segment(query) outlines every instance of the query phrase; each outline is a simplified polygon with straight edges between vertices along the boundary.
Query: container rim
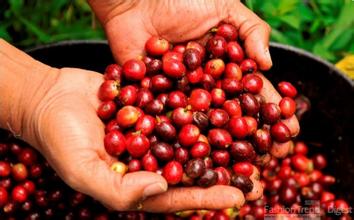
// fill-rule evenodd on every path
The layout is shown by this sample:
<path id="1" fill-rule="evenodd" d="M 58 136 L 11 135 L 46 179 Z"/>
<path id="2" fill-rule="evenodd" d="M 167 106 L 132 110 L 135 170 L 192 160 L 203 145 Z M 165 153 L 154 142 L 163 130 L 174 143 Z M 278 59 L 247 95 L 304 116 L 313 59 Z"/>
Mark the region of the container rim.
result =
<path id="1" fill-rule="evenodd" d="M 331 63 L 307 51 L 303 49 L 288 45 L 274 42 L 270 42 L 270 46 L 277 49 L 281 49 L 283 50 L 290 51 L 296 54 L 302 55 L 322 64 L 326 66 L 331 70 L 341 77 L 351 85 L 351 87 L 354 87 L 354 81 L 345 74 Z M 41 45 L 36 46 L 25 50 L 26 53 L 32 53 L 39 50 L 64 46 L 71 45 L 86 44 L 90 44 L 107 45 L 109 41 L 105 40 L 67 40 L 63 41 L 58 42 Z"/>

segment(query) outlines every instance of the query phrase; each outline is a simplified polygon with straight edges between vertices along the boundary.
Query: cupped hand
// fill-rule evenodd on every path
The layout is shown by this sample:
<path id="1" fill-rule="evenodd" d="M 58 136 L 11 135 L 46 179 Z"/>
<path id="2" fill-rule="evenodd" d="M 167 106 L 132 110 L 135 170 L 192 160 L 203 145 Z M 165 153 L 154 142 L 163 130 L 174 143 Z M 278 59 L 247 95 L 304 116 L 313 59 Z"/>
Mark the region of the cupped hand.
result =
<path id="1" fill-rule="evenodd" d="M 238 29 L 239 37 L 244 43 L 248 57 L 255 59 L 262 70 L 268 70 L 272 65 L 272 63 L 268 48 L 270 29 L 269 25 L 262 20 L 255 14 L 247 8 L 238 0 L 184 0 L 180 1 L 140 0 L 108 0 L 104 1 L 98 0 L 88 0 L 91 6 L 100 20 L 104 27 L 113 53 L 116 59 L 121 63 L 129 59 L 137 57 L 143 53 L 145 42 L 152 36 L 159 36 L 164 38 L 173 43 L 184 42 L 190 40 L 198 39 L 205 35 L 211 28 L 216 27 L 218 23 L 223 22 L 232 24 Z"/>

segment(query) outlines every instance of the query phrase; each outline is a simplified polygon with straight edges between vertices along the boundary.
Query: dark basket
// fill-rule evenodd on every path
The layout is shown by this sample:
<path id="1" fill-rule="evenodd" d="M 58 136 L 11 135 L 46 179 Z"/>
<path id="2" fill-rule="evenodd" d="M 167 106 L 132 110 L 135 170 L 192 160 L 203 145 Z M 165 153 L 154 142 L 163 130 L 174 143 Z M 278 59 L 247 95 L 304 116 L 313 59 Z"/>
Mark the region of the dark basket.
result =
<path id="1" fill-rule="evenodd" d="M 275 84 L 283 80 L 292 82 L 298 88 L 299 93 L 303 94 L 309 98 L 311 102 L 311 108 L 310 112 L 306 113 L 301 121 L 301 133 L 299 139 L 303 140 L 310 144 L 311 152 L 322 152 L 327 156 L 329 164 L 325 171 L 337 177 L 337 182 L 332 189 L 337 195 L 349 200 L 349 204 L 354 204 L 354 117 L 354 82 L 342 74 L 333 66 L 327 62 L 305 51 L 281 44 L 271 43 L 271 53 L 274 63 L 272 69 L 264 74 Z M 107 65 L 114 62 L 109 47 L 105 41 L 67 41 L 54 44 L 42 46 L 26 51 L 36 59 L 55 67 L 78 67 L 97 71 L 102 73 Z"/>

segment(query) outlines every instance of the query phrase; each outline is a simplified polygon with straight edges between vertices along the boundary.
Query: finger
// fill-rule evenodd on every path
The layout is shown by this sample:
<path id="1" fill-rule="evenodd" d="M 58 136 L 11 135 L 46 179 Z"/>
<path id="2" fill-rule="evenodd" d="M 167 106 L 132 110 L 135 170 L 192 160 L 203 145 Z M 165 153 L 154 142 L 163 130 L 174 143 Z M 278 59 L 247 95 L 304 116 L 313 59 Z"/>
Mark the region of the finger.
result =
<path id="1" fill-rule="evenodd" d="M 264 77 L 262 73 L 257 73 L 258 76 L 262 78 L 263 82 L 263 86 L 260 92 L 260 94 L 264 97 L 266 102 L 270 102 L 272 103 L 279 104 L 282 98 L 280 95 L 273 86 L 269 80 Z M 280 120 L 289 128 L 291 135 L 293 137 L 297 136 L 300 130 L 299 122 L 298 121 L 295 115 L 293 115 L 293 116 L 287 119 Z"/>
<path id="2" fill-rule="evenodd" d="M 293 141 L 290 141 L 282 143 L 276 142 L 274 142 L 271 148 L 270 152 L 274 157 L 279 158 L 285 158 L 291 150 L 293 145 Z"/>
<path id="3" fill-rule="evenodd" d="M 246 200 L 252 201 L 255 200 L 259 199 L 263 194 L 263 187 L 260 181 L 260 175 L 259 171 L 257 167 L 253 166 L 253 172 L 250 178 L 253 183 L 253 187 L 252 191 L 246 194 Z"/>
<path id="4" fill-rule="evenodd" d="M 152 36 L 144 28 L 146 24 L 142 23 L 143 19 L 131 19 L 129 26 L 122 23 L 130 19 L 123 18 L 128 16 L 135 17 L 139 15 L 135 14 L 134 15 L 134 11 L 129 11 L 121 15 L 118 19 L 114 18 L 106 23 L 105 27 L 106 33 L 110 47 L 115 58 L 118 63 L 122 64 L 129 59 L 133 59 L 138 58 L 144 54 L 145 42 Z M 125 27 L 124 30 L 116 30 L 116 27 Z"/>
<path id="5" fill-rule="evenodd" d="M 240 2 L 234 3 L 233 4 L 229 11 L 228 18 L 224 21 L 234 25 L 238 28 L 240 39 L 244 41 L 246 52 L 249 57 L 256 60 L 259 65 L 260 69 L 265 70 L 269 69 L 272 65 L 272 63 L 269 51 L 269 36 L 271 31 L 270 26 L 261 19 L 254 13 L 251 11 Z"/>
<path id="6" fill-rule="evenodd" d="M 143 202 L 143 210 L 151 212 L 174 212 L 183 210 L 206 209 L 221 209 L 233 207 L 240 208 L 244 204 L 245 200 L 242 192 L 238 189 L 234 187 L 230 186 L 217 185 L 208 188 L 192 187 L 186 187 L 174 188 L 170 189 L 165 193 L 155 196 L 151 197 L 147 199 Z"/>

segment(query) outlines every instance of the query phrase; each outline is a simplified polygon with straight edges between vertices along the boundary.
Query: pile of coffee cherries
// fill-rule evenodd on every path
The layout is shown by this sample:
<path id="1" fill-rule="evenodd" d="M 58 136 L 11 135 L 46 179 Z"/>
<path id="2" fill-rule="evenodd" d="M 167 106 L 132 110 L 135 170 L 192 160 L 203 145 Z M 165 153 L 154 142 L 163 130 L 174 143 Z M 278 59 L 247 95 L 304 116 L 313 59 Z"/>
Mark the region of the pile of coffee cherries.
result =
<path id="1" fill-rule="evenodd" d="M 286 142 L 292 139 L 290 129 L 280 120 L 294 116 L 296 104 L 293 99 L 297 94 L 296 88 L 287 82 L 279 83 L 278 88 L 283 97 L 280 103 L 267 103 L 260 93 L 263 86 L 263 80 L 257 73 L 257 65 L 255 61 L 246 57 L 242 48 L 237 41 L 237 30 L 230 24 L 220 24 L 205 45 L 192 41 L 173 46 L 167 40 L 157 37 L 151 37 L 146 43 L 145 48 L 147 55 L 140 59 L 130 59 L 121 66 L 114 64 L 108 66 L 104 72 L 105 79 L 99 90 L 99 97 L 102 102 L 97 112 L 106 125 L 106 135 L 104 139 L 104 145 L 107 152 L 120 160 L 119 164 L 114 167 L 122 173 L 143 170 L 161 173 L 170 185 L 178 185 L 207 187 L 217 184 L 234 185 L 246 193 L 252 190 L 253 184 L 249 177 L 252 173 L 252 165 L 257 156 L 267 154 L 274 141 Z"/>
<path id="2" fill-rule="evenodd" d="M 92 198 L 72 189 L 65 184 L 50 167 L 43 157 L 35 150 L 28 145 L 16 139 L 0 129 L 0 213 L 1 219 L 86 219 L 104 220 L 113 219 L 134 219 L 138 220 L 151 219 L 157 219 L 178 220 L 182 219 L 201 220 L 238 219 L 264 219 L 265 214 L 276 214 L 294 218 L 301 216 L 319 216 L 323 219 L 350 219 L 350 207 L 346 201 L 337 197 L 329 188 L 335 181 L 335 177 L 326 174 L 323 170 L 326 166 L 327 162 L 324 156 L 320 154 L 313 154 L 309 156 L 307 144 L 300 142 L 296 143 L 292 155 L 282 160 L 272 158 L 268 164 L 261 171 L 261 181 L 264 186 L 264 196 L 259 200 L 247 203 L 239 210 L 232 208 L 221 210 L 182 211 L 175 214 L 153 214 L 138 212 L 120 212 L 109 210 Z M 315 211 L 311 214 L 305 210 Z M 312 205 L 313 209 L 304 209 L 304 207 L 310 208 Z"/>
<path id="3" fill-rule="evenodd" d="M 262 168 L 261 177 L 261 181 L 264 187 L 264 194 L 260 200 L 246 203 L 240 210 L 230 209 L 215 211 L 188 211 L 177 213 L 176 216 L 170 216 L 170 219 L 177 219 L 173 217 L 197 220 L 218 219 L 263 219 L 268 216 L 270 218 L 275 217 L 285 219 L 320 219 L 343 219 L 341 220 L 351 219 L 351 210 L 349 205 L 343 198 L 337 198 L 330 188 L 336 181 L 335 177 L 327 174 L 323 170 L 327 165 L 327 161 L 323 154 L 313 154 L 310 158 L 308 146 L 303 142 L 299 141 L 295 143 L 292 154 L 286 158 L 280 160 L 273 157 L 268 164 Z"/>
<path id="4" fill-rule="evenodd" d="M 7 132 L 0 129 L 0 220 L 31 220 L 54 219 L 63 219 L 67 220 L 86 219 L 104 220 L 111 219 L 151 219 L 149 214 L 138 212 L 118 212 L 109 210 L 92 198 L 72 189 L 63 182 L 40 154 L 28 144 L 16 139 Z"/>

